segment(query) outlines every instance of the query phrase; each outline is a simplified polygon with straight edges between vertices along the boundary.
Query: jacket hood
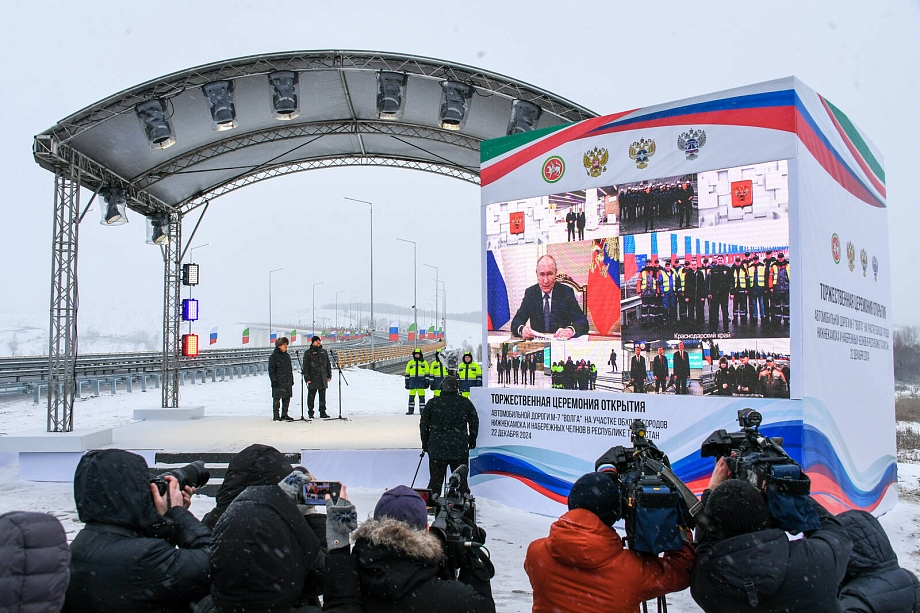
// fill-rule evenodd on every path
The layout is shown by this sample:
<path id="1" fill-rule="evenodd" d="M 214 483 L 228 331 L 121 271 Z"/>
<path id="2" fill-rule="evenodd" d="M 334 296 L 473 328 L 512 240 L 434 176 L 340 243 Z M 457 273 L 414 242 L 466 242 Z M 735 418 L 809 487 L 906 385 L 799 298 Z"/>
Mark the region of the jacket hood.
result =
<path id="1" fill-rule="evenodd" d="M 387 517 L 376 520 L 368 520 L 357 529 L 354 534 L 362 591 L 366 595 L 390 601 L 399 599 L 420 583 L 436 577 L 442 554 L 441 543 L 432 533 L 413 528 L 403 522 Z"/>
<path id="2" fill-rule="evenodd" d="M 149 470 L 145 460 L 140 456 L 123 450 L 110 449 L 90 451 L 81 458 L 74 476 L 74 495 L 79 518 L 83 523 L 93 522 L 119 526 L 134 530 L 143 531 L 164 520 L 154 506 L 149 484 L 150 480 Z"/>
<path id="3" fill-rule="evenodd" d="M 276 485 L 283 479 L 292 472 L 293 468 L 280 451 L 270 446 L 259 444 L 253 444 L 235 455 L 230 462 L 224 479 L 218 491 L 216 499 L 216 507 L 226 507 L 249 486 L 256 485 Z"/>
<path id="4" fill-rule="evenodd" d="M 616 532 L 601 521 L 595 513 L 585 509 L 574 509 L 561 516 L 551 527 L 546 541 L 547 551 L 560 564 L 586 570 L 600 568 L 623 550 L 623 542 Z"/>
<path id="5" fill-rule="evenodd" d="M 13 511 L 0 516 L 0 611 L 31 613 L 54 612 L 60 611 L 63 605 L 70 575 L 70 552 L 63 526 L 55 517 L 44 513 Z"/>
<path id="6" fill-rule="evenodd" d="M 749 600 L 746 583 L 751 582 L 760 600 L 776 593 L 785 579 L 788 566 L 789 552 L 789 541 L 785 533 L 778 529 L 770 529 L 741 535 L 723 540 L 713 546 L 704 569 L 698 564 L 694 571 L 707 573 L 715 589 L 742 601 Z"/>
<path id="7" fill-rule="evenodd" d="M 893 568 L 897 566 L 897 556 L 891 545 L 887 536 L 877 519 L 869 513 L 861 510 L 852 510 L 840 514 L 836 517 L 845 528 L 852 541 L 852 549 L 847 568 L 847 576 L 853 576 L 868 571 L 878 570 L 882 566 Z"/>

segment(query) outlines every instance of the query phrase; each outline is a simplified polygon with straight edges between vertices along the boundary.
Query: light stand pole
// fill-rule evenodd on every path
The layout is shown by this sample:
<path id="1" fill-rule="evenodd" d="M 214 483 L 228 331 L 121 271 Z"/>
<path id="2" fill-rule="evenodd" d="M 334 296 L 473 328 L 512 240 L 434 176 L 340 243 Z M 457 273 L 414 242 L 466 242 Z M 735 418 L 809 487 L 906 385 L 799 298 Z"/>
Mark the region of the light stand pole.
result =
<path id="1" fill-rule="evenodd" d="M 375 361 L 375 348 L 374 333 L 376 326 L 374 320 L 374 287 L 373 264 L 374 253 L 373 248 L 373 202 L 365 201 L 347 197 L 342 197 L 346 200 L 357 202 L 369 205 L 370 209 L 370 319 L 370 323 L 375 325 L 369 325 L 371 339 L 372 361 L 372 368 Z"/>
<path id="2" fill-rule="evenodd" d="M 338 295 L 342 293 L 346 293 L 346 289 L 335 293 L 335 301 L 336 307 L 335 322 L 336 338 L 336 342 L 340 342 L 340 336 L 338 328 Z"/>
<path id="3" fill-rule="evenodd" d="M 272 320 L 272 274 L 279 271 L 284 270 L 284 266 L 280 268 L 274 269 L 269 271 L 269 331 L 269 339 L 271 344 Z"/>
<path id="4" fill-rule="evenodd" d="M 439 270 L 438 267 L 429 264 L 423 263 L 424 266 L 435 269 L 436 273 L 436 279 L 435 306 L 435 317 L 436 337 L 438 336 L 438 332 L 437 328 L 439 328 L 438 311 Z"/>
<path id="5" fill-rule="evenodd" d="M 419 333 L 417 315 L 417 242 L 396 237 L 396 240 L 413 244 L 414 252 L 414 298 L 413 302 L 414 320 L 414 325 L 416 330 L 415 344 L 418 346 Z"/>
<path id="6" fill-rule="evenodd" d="M 324 284 L 324 280 L 323 282 L 318 282 L 313 284 L 312 295 L 312 313 L 311 311 L 312 319 L 312 329 L 313 327 L 312 333 L 315 337 L 316 333 L 316 328 L 315 324 L 316 320 L 315 313 L 315 288 L 316 286 Z"/>

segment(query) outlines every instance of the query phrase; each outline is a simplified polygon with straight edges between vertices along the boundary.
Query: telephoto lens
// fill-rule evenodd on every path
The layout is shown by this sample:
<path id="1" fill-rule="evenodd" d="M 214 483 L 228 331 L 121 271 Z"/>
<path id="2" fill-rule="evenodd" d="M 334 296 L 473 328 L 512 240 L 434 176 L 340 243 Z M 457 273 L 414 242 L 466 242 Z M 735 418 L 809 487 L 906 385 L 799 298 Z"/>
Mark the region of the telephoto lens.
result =
<path id="1" fill-rule="evenodd" d="M 151 479 L 151 483 L 155 483 L 161 496 L 165 494 L 167 490 L 167 483 L 165 477 L 170 476 L 175 477 L 178 483 L 180 490 L 188 486 L 198 488 L 208 483 L 210 474 L 205 465 L 204 461 L 198 460 L 180 468 L 165 472 Z"/>

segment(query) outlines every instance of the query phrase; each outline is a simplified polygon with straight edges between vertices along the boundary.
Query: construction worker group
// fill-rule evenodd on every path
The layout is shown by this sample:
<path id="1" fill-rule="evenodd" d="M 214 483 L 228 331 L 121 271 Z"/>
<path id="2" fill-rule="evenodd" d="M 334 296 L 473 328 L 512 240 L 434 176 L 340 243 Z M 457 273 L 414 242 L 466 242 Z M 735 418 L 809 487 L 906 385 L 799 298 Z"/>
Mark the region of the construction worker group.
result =
<path id="1" fill-rule="evenodd" d="M 405 387 L 409 392 L 407 415 L 414 415 L 417 402 L 419 416 L 424 411 L 426 399 L 426 389 L 431 389 L 435 398 L 439 396 L 442 382 L 448 374 L 448 367 L 445 363 L 440 349 L 436 350 L 434 357 L 430 363 L 425 360 L 423 352 L 416 346 L 405 370 Z M 468 398 L 472 387 L 482 386 L 482 370 L 480 365 L 474 361 L 471 352 L 465 352 L 457 368 L 456 376 L 459 380 L 460 391 L 461 395 Z"/>

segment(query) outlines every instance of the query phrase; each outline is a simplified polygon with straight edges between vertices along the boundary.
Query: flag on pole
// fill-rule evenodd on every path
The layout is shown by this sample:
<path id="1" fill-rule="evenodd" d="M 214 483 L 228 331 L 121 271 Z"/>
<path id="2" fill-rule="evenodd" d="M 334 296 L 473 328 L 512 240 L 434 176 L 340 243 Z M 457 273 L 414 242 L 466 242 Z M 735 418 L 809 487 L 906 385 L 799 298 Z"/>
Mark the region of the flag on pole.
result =
<path id="1" fill-rule="evenodd" d="M 399 335 L 399 321 L 392 321 L 389 328 L 389 341 L 398 341 Z"/>
<path id="2" fill-rule="evenodd" d="M 592 317 L 597 332 L 601 335 L 609 335 L 620 318 L 621 307 L 618 242 L 616 238 L 594 239 L 591 265 L 588 276 L 588 310 Z"/>
<path id="3" fill-rule="evenodd" d="M 297 339 L 297 330 L 295 329 L 293 330 L 292 330 L 290 339 L 291 343 L 295 343 Z"/>
<path id="4" fill-rule="evenodd" d="M 499 263 L 493 251 L 487 251 L 487 308 L 488 330 L 499 330 L 509 322 L 511 318 L 507 288 Z"/>
<path id="5" fill-rule="evenodd" d="M 428 327 L 428 338 L 434 339 L 438 338 L 434 327 L 433 325 Z"/>
<path id="6" fill-rule="evenodd" d="M 638 273 L 638 269 L 636 255 L 635 237 L 632 235 L 628 235 L 624 237 L 624 279 L 629 280 Z"/>
<path id="7" fill-rule="evenodd" d="M 277 331 L 274 331 L 274 330 L 270 332 L 270 343 L 274 343 L 276 341 L 277 337 Z"/>
<path id="8" fill-rule="evenodd" d="M 408 333 L 408 341 L 414 341 L 416 338 L 416 324 L 414 323 L 409 326 Z"/>
<path id="9" fill-rule="evenodd" d="M 218 328 L 216 327 L 210 330 L 209 345 L 213 345 L 217 343 L 218 337 Z"/>
<path id="10" fill-rule="evenodd" d="M 427 333 L 426 329 L 423 325 L 419 331 L 419 335 L 418 335 L 420 339 L 424 339 L 427 338 Z"/>
<path id="11" fill-rule="evenodd" d="M 242 335 L 242 344 L 249 344 L 250 340 L 250 328 L 247 327 L 243 332 Z"/>

